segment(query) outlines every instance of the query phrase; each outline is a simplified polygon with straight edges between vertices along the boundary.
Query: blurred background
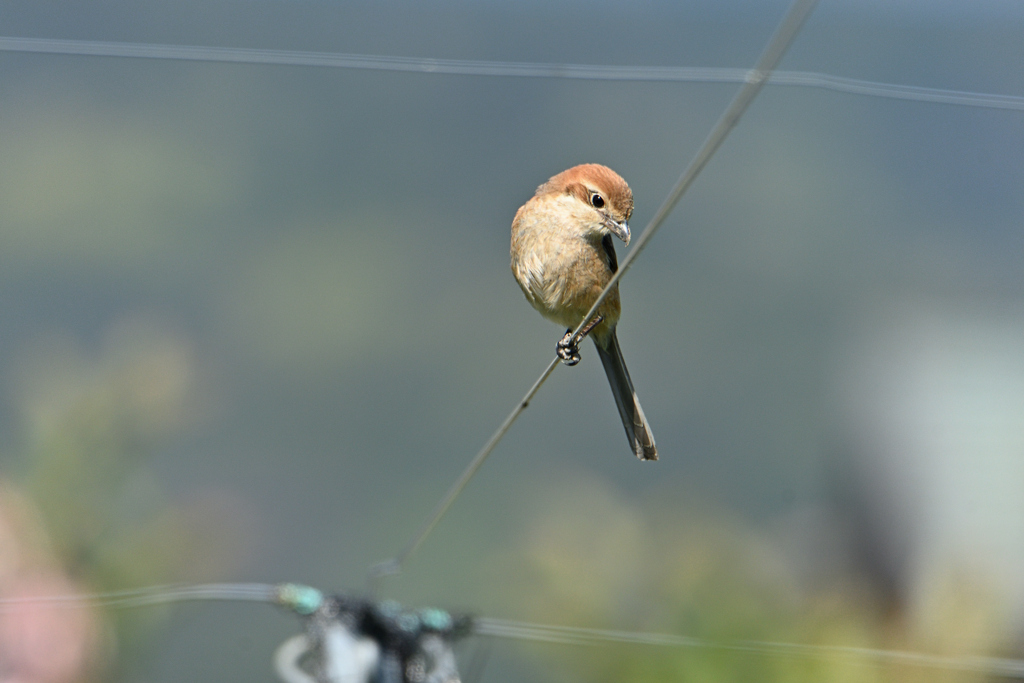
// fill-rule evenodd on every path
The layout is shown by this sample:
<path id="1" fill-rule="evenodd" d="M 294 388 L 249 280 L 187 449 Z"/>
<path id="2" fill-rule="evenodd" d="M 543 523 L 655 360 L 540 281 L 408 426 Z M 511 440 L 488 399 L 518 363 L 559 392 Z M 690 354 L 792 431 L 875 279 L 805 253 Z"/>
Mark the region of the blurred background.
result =
<path id="1" fill-rule="evenodd" d="M 736 90 L 736 85 L 539 80 L 1 53 L 0 77 L 0 595 L 14 597 L 125 589 L 173 581 L 302 581 L 328 590 L 361 591 L 369 565 L 395 554 L 550 359 L 562 331 L 531 310 L 508 270 L 509 227 L 515 211 L 547 177 L 579 162 L 606 163 L 626 178 L 635 192 L 634 231 L 647 223 Z M 1024 114 L 768 86 L 623 282 L 620 341 L 662 454 L 660 463 L 639 464 L 629 452 L 604 375 L 589 343 L 579 367 L 559 368 L 401 576 L 386 580 L 382 594 L 407 603 L 538 622 L 701 636 L 904 649 L 951 655 L 1024 656 Z M 314 0 L 48 3 L 0 0 L 0 25 L 7 36 L 304 50 L 438 58 L 622 65 L 749 67 L 787 8 L 785 0 L 633 3 Z M 293 618 L 262 605 L 212 603 L 109 612 L 28 604 L 0 615 L 0 676 L 6 681 L 273 681 L 272 649 L 297 628 Z M 1024 4 L 1012 2 L 822 0 L 780 67 L 916 86 L 1024 95 Z M 978 674 L 716 651 L 494 643 L 483 681 L 978 681 Z"/>

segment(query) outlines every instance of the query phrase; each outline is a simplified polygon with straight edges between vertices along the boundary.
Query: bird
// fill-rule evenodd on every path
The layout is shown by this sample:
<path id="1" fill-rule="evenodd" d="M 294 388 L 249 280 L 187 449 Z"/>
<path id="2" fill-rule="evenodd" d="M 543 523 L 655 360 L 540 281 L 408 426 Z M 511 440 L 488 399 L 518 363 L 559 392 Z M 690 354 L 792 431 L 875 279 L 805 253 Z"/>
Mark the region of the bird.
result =
<path id="1" fill-rule="evenodd" d="M 626 181 L 612 169 L 600 164 L 581 164 L 560 172 L 538 187 L 534 195 L 518 209 L 511 226 L 511 270 L 530 304 L 546 318 L 569 329 L 556 346 L 557 355 L 566 365 L 575 365 L 581 358 L 572 334 L 618 269 L 613 237 L 628 245 L 630 240 L 628 221 L 633 212 L 633 194 Z M 589 335 L 594 342 L 603 365 L 632 451 L 640 461 L 658 460 L 658 452 L 649 423 L 641 407 L 623 358 L 615 330 L 622 311 L 617 283 L 589 322 L 581 329 L 580 338 Z"/>

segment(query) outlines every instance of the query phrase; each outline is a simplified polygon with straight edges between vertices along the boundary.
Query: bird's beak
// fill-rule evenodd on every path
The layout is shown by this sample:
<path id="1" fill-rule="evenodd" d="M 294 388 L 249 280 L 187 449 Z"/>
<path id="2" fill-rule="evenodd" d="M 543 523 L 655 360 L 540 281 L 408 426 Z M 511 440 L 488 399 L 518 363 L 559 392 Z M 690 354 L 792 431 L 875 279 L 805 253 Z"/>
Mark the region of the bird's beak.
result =
<path id="1" fill-rule="evenodd" d="M 611 232 L 628 246 L 630 239 L 630 232 L 628 224 L 626 221 L 618 222 L 608 218 L 606 224 Z"/>

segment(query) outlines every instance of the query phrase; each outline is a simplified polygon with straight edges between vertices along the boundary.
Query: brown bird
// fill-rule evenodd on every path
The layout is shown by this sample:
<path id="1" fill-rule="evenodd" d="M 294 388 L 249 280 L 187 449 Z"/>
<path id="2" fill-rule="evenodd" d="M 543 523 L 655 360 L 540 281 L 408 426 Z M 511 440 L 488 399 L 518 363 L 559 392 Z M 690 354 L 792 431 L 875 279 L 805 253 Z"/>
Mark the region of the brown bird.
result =
<path id="1" fill-rule="evenodd" d="M 549 178 L 516 213 L 511 229 L 511 266 L 514 276 L 531 304 L 545 317 L 570 329 L 556 347 L 559 357 L 568 365 L 575 365 L 581 358 L 571 335 L 618 268 L 612 237 L 617 237 L 628 245 L 630 238 L 628 222 L 633 209 L 632 193 L 627 183 L 607 166 L 586 163 Z M 617 285 L 581 332 L 592 337 L 606 372 L 632 450 L 640 460 L 658 460 L 658 454 L 649 424 L 639 403 L 621 353 L 615 330 L 621 309 Z"/>

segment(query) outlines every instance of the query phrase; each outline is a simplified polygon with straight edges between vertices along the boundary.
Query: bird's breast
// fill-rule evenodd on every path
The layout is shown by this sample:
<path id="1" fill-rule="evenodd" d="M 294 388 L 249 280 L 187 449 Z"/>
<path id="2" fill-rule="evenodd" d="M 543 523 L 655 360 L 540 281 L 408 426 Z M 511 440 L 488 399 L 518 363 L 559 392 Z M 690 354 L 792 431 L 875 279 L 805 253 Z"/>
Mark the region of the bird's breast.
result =
<path id="1" fill-rule="evenodd" d="M 533 206 L 528 202 L 517 215 L 512 228 L 511 265 L 515 277 L 531 304 L 546 317 L 569 328 L 577 325 L 612 276 L 612 272 L 597 235 L 590 237 L 581 230 L 564 224 L 575 217 L 556 206 Z M 614 316 L 617 320 L 618 299 L 616 295 Z"/>

